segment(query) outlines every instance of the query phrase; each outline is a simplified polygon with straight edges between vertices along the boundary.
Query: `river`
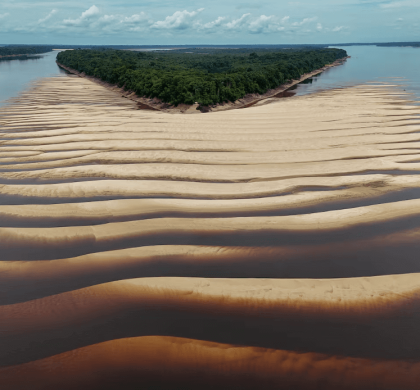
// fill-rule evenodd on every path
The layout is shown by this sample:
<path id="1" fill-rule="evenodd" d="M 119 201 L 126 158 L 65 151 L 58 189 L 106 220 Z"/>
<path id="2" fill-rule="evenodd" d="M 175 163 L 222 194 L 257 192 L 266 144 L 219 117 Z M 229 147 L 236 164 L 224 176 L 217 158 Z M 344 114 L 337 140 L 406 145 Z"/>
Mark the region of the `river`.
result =
<path id="1" fill-rule="evenodd" d="M 420 97 L 420 73 L 418 70 L 418 64 L 420 64 L 420 49 L 409 47 L 386 47 L 364 46 L 339 47 L 346 50 L 351 58 L 346 61 L 342 66 L 332 68 L 296 86 L 289 91 L 299 96 L 335 88 L 341 88 L 364 83 L 387 83 L 399 85 L 404 89 L 414 94 L 413 99 L 418 100 Z"/>
<path id="2" fill-rule="evenodd" d="M 20 92 L 28 88 L 30 83 L 40 78 L 65 74 L 63 70 L 58 67 L 55 61 L 58 51 L 54 51 L 45 54 L 34 56 L 34 59 L 18 59 L 18 57 L 10 60 L 4 60 L 0 61 L 0 106 L 6 105 L 8 99 L 18 96 Z"/>
<path id="3" fill-rule="evenodd" d="M 368 82 L 379 83 L 388 83 L 400 85 L 404 89 L 413 93 L 415 101 L 420 98 L 420 73 L 417 66 L 420 62 L 420 48 L 406 47 L 346 46 L 341 48 L 347 51 L 351 57 L 344 65 L 332 68 L 290 89 L 284 96 L 304 95 L 334 88 L 341 88 Z M 28 87 L 30 83 L 40 78 L 65 74 L 65 72 L 56 65 L 55 60 L 58 52 L 54 51 L 31 59 L 20 60 L 0 61 L 0 106 L 7 104 L 7 100 L 17 95 Z"/>

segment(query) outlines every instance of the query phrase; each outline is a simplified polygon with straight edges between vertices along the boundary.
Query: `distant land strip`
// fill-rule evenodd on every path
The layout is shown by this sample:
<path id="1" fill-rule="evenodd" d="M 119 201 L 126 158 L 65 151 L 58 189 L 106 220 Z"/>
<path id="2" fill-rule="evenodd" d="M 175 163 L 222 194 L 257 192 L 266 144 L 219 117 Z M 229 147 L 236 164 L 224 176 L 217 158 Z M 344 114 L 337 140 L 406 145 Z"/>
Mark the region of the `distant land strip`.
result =
<path id="1" fill-rule="evenodd" d="M 39 46 L 33 45 L 35 46 L 17 45 L 9 45 L 11 46 L 0 47 L 0 58 L 9 58 L 30 55 L 46 53 L 52 51 L 52 47 L 44 46 Z"/>

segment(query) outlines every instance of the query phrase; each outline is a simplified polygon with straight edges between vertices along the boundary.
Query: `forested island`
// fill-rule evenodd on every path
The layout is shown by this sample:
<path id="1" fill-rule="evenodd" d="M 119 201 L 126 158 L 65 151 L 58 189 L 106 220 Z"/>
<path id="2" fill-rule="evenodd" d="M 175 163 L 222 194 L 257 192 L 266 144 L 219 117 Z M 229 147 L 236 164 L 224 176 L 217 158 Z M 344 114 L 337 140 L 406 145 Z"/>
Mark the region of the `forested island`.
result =
<path id="1" fill-rule="evenodd" d="M 212 49 L 208 48 L 176 50 L 161 52 L 140 52 L 108 49 L 98 50 L 84 49 L 60 52 L 57 57 L 57 62 L 69 68 L 133 92 L 139 97 L 157 98 L 166 103 L 176 106 L 182 103 L 191 105 L 196 102 L 204 106 L 236 101 L 248 94 L 262 94 L 291 80 L 300 78 L 303 74 L 312 72 L 347 56 L 346 51 L 341 49 L 315 48 L 306 48 L 273 50 L 265 49 Z"/>
<path id="2" fill-rule="evenodd" d="M 0 47 L 0 57 L 16 56 L 25 55 L 29 55 L 40 54 L 52 51 L 52 48 L 48 46 L 35 46 L 18 45 L 14 46 L 10 46 Z"/>

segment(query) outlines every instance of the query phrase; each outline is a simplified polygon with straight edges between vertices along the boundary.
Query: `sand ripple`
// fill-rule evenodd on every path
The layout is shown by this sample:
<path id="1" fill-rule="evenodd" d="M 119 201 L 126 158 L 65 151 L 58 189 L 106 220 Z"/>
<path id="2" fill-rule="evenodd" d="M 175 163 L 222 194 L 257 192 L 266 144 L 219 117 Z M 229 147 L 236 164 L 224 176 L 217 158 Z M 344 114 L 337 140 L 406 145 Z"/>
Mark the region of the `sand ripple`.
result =
<path id="1" fill-rule="evenodd" d="M 134 103 L 87 80 L 70 76 L 42 80 L 0 112 L 0 382 L 5 390 L 177 388 L 306 389 L 417 389 L 419 381 L 420 269 L 418 258 L 420 247 L 420 108 L 410 103 L 408 95 L 391 85 L 365 85 L 283 100 L 269 99 L 247 109 L 196 115 L 166 114 L 156 111 L 137 110 Z"/>

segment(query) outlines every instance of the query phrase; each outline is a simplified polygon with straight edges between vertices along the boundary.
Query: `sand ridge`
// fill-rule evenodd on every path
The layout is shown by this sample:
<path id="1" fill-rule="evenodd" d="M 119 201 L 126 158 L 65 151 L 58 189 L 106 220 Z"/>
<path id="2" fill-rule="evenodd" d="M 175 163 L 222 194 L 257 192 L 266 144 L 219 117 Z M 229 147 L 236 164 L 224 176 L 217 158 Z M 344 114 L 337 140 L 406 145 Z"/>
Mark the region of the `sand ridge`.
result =
<path id="1" fill-rule="evenodd" d="M 220 388 L 256 388 L 256 382 L 275 389 L 294 385 L 296 389 L 360 389 L 415 389 L 418 383 L 420 269 L 418 262 L 420 230 L 420 151 L 420 111 L 410 95 L 390 84 L 367 84 L 288 99 L 269 99 L 246 109 L 195 115 L 170 114 L 136 109 L 135 103 L 83 78 L 69 76 L 43 79 L 0 111 L 0 380 L 8 390 L 27 389 L 29 382 L 44 390 L 55 389 L 64 376 L 67 388 L 111 389 L 160 383 L 164 389 L 176 383 L 183 388 L 201 388 L 203 377 Z"/>

